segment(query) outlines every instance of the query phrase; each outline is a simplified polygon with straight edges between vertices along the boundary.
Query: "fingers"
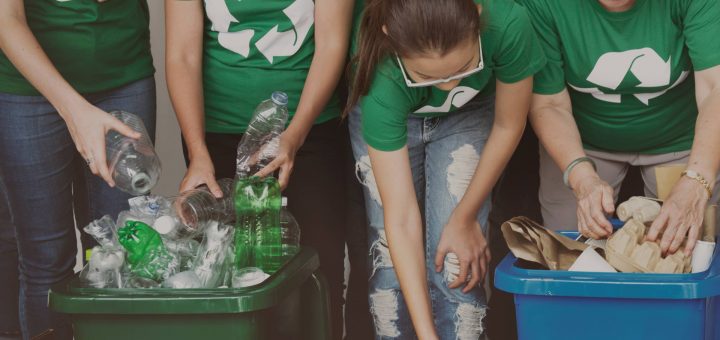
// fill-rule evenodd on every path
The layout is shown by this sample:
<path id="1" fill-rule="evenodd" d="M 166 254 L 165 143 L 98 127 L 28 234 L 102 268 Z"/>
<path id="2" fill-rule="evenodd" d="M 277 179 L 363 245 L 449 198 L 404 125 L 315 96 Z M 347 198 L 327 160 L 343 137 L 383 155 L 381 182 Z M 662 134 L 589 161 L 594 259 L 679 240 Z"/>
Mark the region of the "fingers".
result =
<path id="1" fill-rule="evenodd" d="M 675 237 L 678 230 L 686 227 L 682 225 L 680 219 L 675 215 L 670 215 L 667 225 L 660 241 L 660 246 L 662 254 L 665 255 Z"/>
<path id="2" fill-rule="evenodd" d="M 649 230 L 645 238 L 650 241 L 656 241 L 659 234 L 664 230 L 669 218 L 669 213 L 668 215 L 667 210 L 661 209 L 660 213 L 657 218 L 653 221 Z"/>
<path id="3" fill-rule="evenodd" d="M 293 169 L 293 165 L 291 161 L 287 161 L 283 163 L 283 164 L 280 168 L 279 179 L 279 183 L 282 191 L 283 190 L 287 187 L 287 186 L 289 182 L 289 179 Z"/>
<path id="4" fill-rule="evenodd" d="M 93 154 L 93 163 L 96 168 L 100 177 L 106 181 L 110 187 L 114 187 L 115 183 L 112 177 L 112 175 L 108 167 L 106 158 L 105 145 L 104 139 L 101 139 L 98 146 L 94 149 Z"/>
<path id="5" fill-rule="evenodd" d="M 259 171 L 255 174 L 254 175 L 262 178 L 266 177 L 272 174 L 282 165 L 283 161 L 280 157 L 277 157 L 265 167 Z"/>
<path id="6" fill-rule="evenodd" d="M 109 128 L 114 130 L 121 134 L 130 138 L 137 139 L 141 137 L 141 134 L 128 126 L 124 124 L 116 118 L 108 115 L 110 119 Z"/>
<path id="7" fill-rule="evenodd" d="M 213 176 L 211 176 L 206 179 L 205 183 L 212 194 L 217 198 L 222 198 L 223 194 L 222 190 Z"/>
<path id="8" fill-rule="evenodd" d="M 470 279 L 462 291 L 463 293 L 467 293 L 471 290 L 476 286 L 477 286 L 481 279 L 481 262 L 484 266 L 484 261 L 473 261 L 470 266 L 471 270 L 471 274 Z"/>
<path id="9" fill-rule="evenodd" d="M 599 234 L 597 234 L 594 230 L 589 227 L 585 216 L 586 216 L 585 212 L 579 207 L 578 208 L 578 213 L 577 211 L 578 221 L 578 227 L 579 231 L 581 234 L 594 239 L 599 239 L 601 238 Z"/>
<path id="10" fill-rule="evenodd" d="M 468 275 L 470 270 L 470 263 L 467 261 L 463 261 L 461 258 L 459 267 L 460 267 L 459 275 L 457 277 L 453 282 L 448 285 L 449 288 L 454 289 L 460 287 L 463 283 L 467 282 Z"/>
<path id="11" fill-rule="evenodd" d="M 686 223 L 682 223 L 680 227 L 675 231 L 674 238 L 670 241 L 669 248 L 665 249 L 661 249 L 666 253 L 673 254 L 679 249 L 683 242 L 690 226 Z"/>
<path id="12" fill-rule="evenodd" d="M 688 240 L 684 251 L 687 256 L 691 255 L 693 251 L 697 241 L 699 237 L 700 229 L 701 229 L 700 224 L 697 224 L 690 228 L 690 232 L 688 234 Z"/>
<path id="13" fill-rule="evenodd" d="M 612 231 L 612 226 L 604 214 L 603 200 L 604 190 L 602 190 L 596 194 L 591 196 L 590 207 L 589 214 L 590 212 L 590 218 L 585 220 L 588 222 L 590 228 L 600 236 L 603 237 L 608 236 Z"/>
<path id="14" fill-rule="evenodd" d="M 435 271 L 437 272 L 441 272 L 443 268 L 445 256 L 447 255 L 448 251 L 448 250 L 443 247 L 439 246 L 435 257 Z"/>

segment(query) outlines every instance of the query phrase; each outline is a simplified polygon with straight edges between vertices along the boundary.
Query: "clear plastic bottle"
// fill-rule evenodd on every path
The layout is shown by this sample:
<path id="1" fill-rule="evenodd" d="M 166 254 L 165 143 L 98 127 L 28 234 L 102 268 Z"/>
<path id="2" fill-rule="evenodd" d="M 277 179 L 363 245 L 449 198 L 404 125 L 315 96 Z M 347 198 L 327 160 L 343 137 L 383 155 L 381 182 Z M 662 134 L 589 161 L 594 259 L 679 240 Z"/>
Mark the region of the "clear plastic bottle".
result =
<path id="1" fill-rule="evenodd" d="M 243 178 L 248 177 L 260 170 L 272 161 L 276 157 L 279 145 L 279 136 L 285 128 L 288 118 L 288 111 L 287 107 L 288 97 L 284 92 L 277 91 L 272 93 L 271 98 L 260 103 L 256 109 L 245 133 L 241 141 L 238 146 L 237 155 L 237 178 Z"/>
<path id="2" fill-rule="evenodd" d="M 287 208 L 287 197 L 282 197 L 282 206 L 280 219 L 282 246 L 282 255 L 285 260 L 287 260 L 299 252 L 300 242 L 300 228 L 296 220 Z"/>
<path id="3" fill-rule="evenodd" d="M 161 170 L 161 165 L 147 131 L 141 119 L 135 115 L 124 111 L 113 111 L 109 113 L 134 130 L 140 133 L 141 137 L 136 140 L 125 136 L 113 130 L 109 131 L 106 136 L 106 149 L 108 165 L 117 187 L 121 190 L 136 196 L 148 193 L 157 183 Z"/>
<path id="4" fill-rule="evenodd" d="M 194 230 L 201 232 L 201 225 L 210 221 L 217 221 L 223 223 L 231 223 L 235 218 L 235 209 L 233 201 L 233 179 L 222 179 L 217 181 L 223 193 L 223 198 L 216 198 L 206 186 L 199 188 L 186 191 L 175 198 L 174 206 L 177 215 L 190 232 Z"/>

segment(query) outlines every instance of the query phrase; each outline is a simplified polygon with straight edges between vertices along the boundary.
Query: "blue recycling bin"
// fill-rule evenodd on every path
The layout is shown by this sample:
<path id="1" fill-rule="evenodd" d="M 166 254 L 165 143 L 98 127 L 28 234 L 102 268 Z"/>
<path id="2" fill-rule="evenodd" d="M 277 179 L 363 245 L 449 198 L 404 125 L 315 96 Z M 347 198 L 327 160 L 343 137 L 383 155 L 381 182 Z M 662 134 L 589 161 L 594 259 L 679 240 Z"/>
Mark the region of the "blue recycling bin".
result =
<path id="1" fill-rule="evenodd" d="M 575 272 L 525 269 L 520 266 L 517 258 L 510 253 L 497 267 L 494 284 L 499 289 L 514 294 L 519 338 L 523 340 L 603 339 L 622 340 L 628 339 L 709 340 L 720 339 L 720 262 L 716 248 L 709 270 L 693 274 L 650 274 Z M 574 239 L 578 236 L 577 232 L 562 232 L 566 236 Z"/>

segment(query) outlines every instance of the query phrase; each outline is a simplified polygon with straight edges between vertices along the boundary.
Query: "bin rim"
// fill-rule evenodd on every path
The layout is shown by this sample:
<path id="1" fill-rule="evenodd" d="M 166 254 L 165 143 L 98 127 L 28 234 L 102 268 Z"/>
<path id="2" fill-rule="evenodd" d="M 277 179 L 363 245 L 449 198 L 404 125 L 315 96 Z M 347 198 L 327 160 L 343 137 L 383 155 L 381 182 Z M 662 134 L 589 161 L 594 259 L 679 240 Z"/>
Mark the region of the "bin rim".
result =
<path id="1" fill-rule="evenodd" d="M 496 288 L 514 294 L 552 296 L 606 298 L 651 299 L 702 299 L 720 295 L 720 268 L 719 249 L 715 250 L 710 268 L 705 272 L 685 274 L 614 273 L 578 272 L 524 269 L 516 266 L 518 259 L 510 252 L 496 268 L 494 284 Z M 563 235 L 572 238 L 579 234 L 575 231 L 561 231 Z"/>
<path id="2" fill-rule="evenodd" d="M 316 251 L 307 247 L 302 247 L 299 252 L 282 267 L 261 284 L 240 288 L 186 289 L 154 288 L 150 289 L 128 288 L 91 288 L 79 287 L 79 278 L 75 275 L 53 286 L 50 290 L 48 298 L 49 308 L 57 312 L 72 314 L 121 314 L 125 315 L 160 314 L 219 314 L 252 312 L 273 307 L 294 290 L 300 287 L 319 267 L 319 261 Z"/>

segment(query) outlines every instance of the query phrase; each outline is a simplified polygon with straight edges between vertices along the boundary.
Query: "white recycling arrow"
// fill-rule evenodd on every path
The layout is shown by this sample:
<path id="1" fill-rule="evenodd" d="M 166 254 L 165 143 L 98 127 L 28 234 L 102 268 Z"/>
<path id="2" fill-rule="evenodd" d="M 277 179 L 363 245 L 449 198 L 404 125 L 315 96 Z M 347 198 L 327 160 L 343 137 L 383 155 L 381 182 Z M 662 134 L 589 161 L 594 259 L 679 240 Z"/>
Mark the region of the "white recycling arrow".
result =
<path id="1" fill-rule="evenodd" d="M 448 95 L 445 101 L 442 105 L 438 107 L 434 107 L 429 105 L 423 107 L 415 111 L 415 113 L 447 112 L 449 112 L 452 106 L 461 107 L 475 97 L 479 92 L 479 91 L 469 87 L 465 86 L 459 86 L 452 89 Z"/>
<path id="2" fill-rule="evenodd" d="M 290 56 L 296 53 L 301 47 L 314 23 L 314 4 L 313 0 L 296 0 L 283 11 L 292 23 L 294 25 L 294 29 L 282 32 L 277 31 L 280 26 L 276 25 L 259 40 L 255 44 L 258 49 L 266 58 L 272 64 L 275 57 L 284 56 Z"/>
<path id="3" fill-rule="evenodd" d="M 229 32 L 230 23 L 240 23 L 231 13 L 224 0 L 205 0 L 205 7 L 207 15 L 212 24 L 211 30 L 218 32 L 218 41 L 220 45 L 229 50 L 246 57 L 249 55 L 251 38 L 254 36 L 254 30 L 248 29 L 236 32 Z"/>
<path id="4" fill-rule="evenodd" d="M 591 83 L 614 90 L 618 88 L 629 71 L 641 82 L 636 86 L 642 88 L 661 87 L 670 85 L 671 77 L 671 57 L 666 62 L 654 49 L 646 48 L 637 49 L 620 52 L 609 52 L 604 54 L 599 58 L 587 79 Z M 621 103 L 621 94 L 607 94 L 598 88 L 583 88 L 569 84 L 576 91 L 590 94 L 597 99 L 608 102 L 615 103 Z M 649 100 L 661 96 L 684 81 L 688 77 L 688 72 L 683 71 L 679 78 L 669 87 L 661 91 L 649 93 L 639 93 L 631 94 L 646 105 L 649 105 Z"/>

